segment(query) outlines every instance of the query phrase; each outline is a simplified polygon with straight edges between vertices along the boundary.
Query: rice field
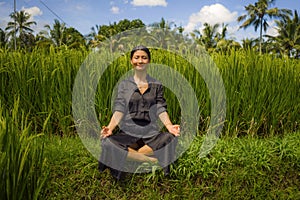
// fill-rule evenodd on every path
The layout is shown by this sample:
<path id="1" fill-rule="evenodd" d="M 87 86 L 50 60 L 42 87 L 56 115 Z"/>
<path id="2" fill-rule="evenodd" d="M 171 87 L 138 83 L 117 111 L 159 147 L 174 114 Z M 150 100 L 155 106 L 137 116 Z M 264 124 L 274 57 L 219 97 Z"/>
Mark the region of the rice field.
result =
<path id="1" fill-rule="evenodd" d="M 67 199 L 73 197 L 80 198 L 103 199 L 119 198 L 123 194 L 123 199 L 133 198 L 133 191 L 139 191 L 140 198 L 167 199 L 179 198 L 192 199 L 194 193 L 200 198 L 223 198 L 235 196 L 248 199 L 256 198 L 279 199 L 291 199 L 300 198 L 298 189 L 300 185 L 299 180 L 300 157 L 299 150 L 300 90 L 300 60 L 278 58 L 273 55 L 258 56 L 256 52 L 243 50 L 212 54 L 211 57 L 221 74 L 226 94 L 226 117 L 221 135 L 222 139 L 209 155 L 202 159 L 195 159 L 201 143 L 196 141 L 174 166 L 173 179 L 163 179 L 160 174 L 149 174 L 145 176 L 134 176 L 125 188 L 112 182 L 107 173 L 99 175 L 96 169 L 96 161 L 82 148 L 72 149 L 72 146 L 80 146 L 80 141 L 77 136 L 72 111 L 72 91 L 75 78 L 80 67 L 90 52 L 85 50 L 57 49 L 52 47 L 48 49 L 36 49 L 31 52 L 0 50 L 0 135 L 1 143 L 0 172 L 5 181 L 1 182 L 2 199 L 37 199 L 40 194 L 45 198 Z M 201 141 L 209 126 L 211 110 L 210 93 L 202 76 L 197 73 L 191 64 L 179 56 L 168 51 L 167 56 L 158 50 L 152 50 L 152 62 L 170 66 L 184 76 L 193 88 L 197 97 L 199 110 L 198 129 L 197 135 Z M 111 102 L 114 88 L 120 78 L 131 69 L 127 53 L 112 62 L 99 80 L 96 96 L 95 108 L 101 124 L 107 124 L 111 115 Z M 180 122 L 181 110 L 178 104 L 178 100 L 172 91 L 166 89 L 165 96 L 167 100 L 169 113 L 175 124 Z M 199 60 L 199 65 L 204 61 Z"/>
<path id="2" fill-rule="evenodd" d="M 223 79 L 227 99 L 226 106 L 227 112 L 223 134 L 233 136 L 245 135 L 249 134 L 266 136 L 271 133 L 276 135 L 288 131 L 292 132 L 299 129 L 300 103 L 299 95 L 300 91 L 300 64 L 298 60 L 279 58 L 269 55 L 257 56 L 253 51 L 233 51 L 228 54 L 218 54 L 212 55 L 212 59 L 218 67 Z M 32 52 L 10 52 L 3 49 L 0 54 L 0 90 L 1 94 L 0 99 L 2 107 L 10 110 L 16 98 L 20 98 L 19 103 L 23 111 L 28 114 L 33 127 L 38 132 L 45 132 L 49 134 L 74 135 L 74 126 L 71 109 L 72 101 L 72 88 L 77 71 L 88 55 L 88 51 L 49 48 L 49 51 L 43 50 L 36 50 Z M 153 51 L 152 62 L 165 64 L 172 67 L 184 76 L 194 89 L 198 99 L 200 114 L 200 129 L 205 129 L 210 113 L 210 97 L 204 81 L 201 76 L 184 60 L 170 54 L 168 59 L 158 51 Z M 110 112 L 111 95 L 114 87 L 121 76 L 131 68 L 127 55 L 119 58 L 109 66 L 99 81 L 102 90 L 97 94 L 96 111 L 102 114 L 103 124 L 109 118 Z M 169 102 L 169 112 L 175 121 L 179 121 L 180 111 L 173 94 L 166 90 L 166 98 Z"/>

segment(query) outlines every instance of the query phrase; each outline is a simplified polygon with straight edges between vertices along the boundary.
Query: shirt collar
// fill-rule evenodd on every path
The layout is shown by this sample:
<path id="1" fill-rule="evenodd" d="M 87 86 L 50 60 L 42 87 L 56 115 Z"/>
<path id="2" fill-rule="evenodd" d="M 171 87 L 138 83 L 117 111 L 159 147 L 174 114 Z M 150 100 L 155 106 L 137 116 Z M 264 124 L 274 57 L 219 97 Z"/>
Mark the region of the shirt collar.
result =
<path id="1" fill-rule="evenodd" d="M 148 83 L 149 84 L 151 84 L 157 81 L 148 74 L 146 75 L 146 79 Z M 130 76 L 128 79 L 128 80 L 136 85 L 135 81 L 134 80 L 133 76 Z"/>

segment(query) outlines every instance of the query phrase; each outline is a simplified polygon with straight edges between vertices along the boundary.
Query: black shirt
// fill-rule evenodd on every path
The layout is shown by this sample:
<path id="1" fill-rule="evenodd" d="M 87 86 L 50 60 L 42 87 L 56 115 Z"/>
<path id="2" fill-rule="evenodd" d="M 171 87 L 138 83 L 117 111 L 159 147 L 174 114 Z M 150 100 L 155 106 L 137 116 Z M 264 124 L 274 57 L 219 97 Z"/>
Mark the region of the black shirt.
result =
<path id="1" fill-rule="evenodd" d="M 147 75 L 148 88 L 142 95 L 134 81 L 133 76 L 131 76 L 120 83 L 118 87 L 118 92 L 114 104 L 113 112 L 118 111 L 122 112 L 124 115 L 120 124 L 120 129 L 125 132 L 129 134 L 133 134 L 139 137 L 145 137 L 150 136 L 157 133 L 159 130 L 157 123 L 158 115 L 167 110 L 167 105 L 165 100 L 163 96 L 163 87 L 161 83 L 155 79 Z"/>

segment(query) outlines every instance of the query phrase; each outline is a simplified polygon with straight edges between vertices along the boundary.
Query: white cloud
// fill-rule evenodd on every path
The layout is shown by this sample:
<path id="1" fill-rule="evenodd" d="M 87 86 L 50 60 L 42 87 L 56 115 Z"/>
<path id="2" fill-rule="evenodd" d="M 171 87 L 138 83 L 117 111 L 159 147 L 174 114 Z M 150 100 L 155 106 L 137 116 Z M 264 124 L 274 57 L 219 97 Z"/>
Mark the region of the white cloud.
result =
<path id="1" fill-rule="evenodd" d="M 82 11 L 86 10 L 86 7 L 82 5 L 76 5 L 75 8 L 77 11 Z"/>
<path id="2" fill-rule="evenodd" d="M 37 16 L 41 16 L 43 13 L 40 8 L 39 8 L 35 6 L 33 7 L 28 8 L 22 7 L 21 11 L 22 10 L 23 10 L 32 16 L 30 17 L 29 21 L 34 21 L 38 24 L 37 25 L 33 25 L 29 28 L 32 28 L 34 31 L 34 33 L 37 33 L 41 31 L 42 30 L 44 30 L 44 25 L 45 27 L 46 23 L 44 23 L 39 20 L 35 20 L 36 15 Z"/>
<path id="3" fill-rule="evenodd" d="M 201 8 L 201 9 L 198 13 L 194 13 L 189 17 L 189 21 L 185 29 L 186 32 L 190 32 L 194 30 L 199 26 L 204 24 L 205 23 L 212 25 L 219 23 L 220 24 L 225 23 L 229 23 L 235 21 L 236 21 L 238 12 L 230 12 L 227 8 L 222 5 L 217 3 L 209 6 L 205 6 Z"/>
<path id="4" fill-rule="evenodd" d="M 29 21 L 36 21 L 37 25 L 33 25 L 29 28 L 32 28 L 34 31 L 34 33 L 38 33 L 39 31 L 44 30 L 44 26 L 47 24 L 49 24 L 50 23 L 44 20 L 41 21 L 41 19 L 33 19 L 37 16 L 39 16 L 43 14 L 43 12 L 37 7 L 32 7 L 28 8 L 22 7 L 21 11 L 22 9 L 31 15 L 31 19 L 30 17 Z M 12 5 L 7 4 L 0 2 L 0 28 L 5 29 L 7 25 L 8 22 L 13 20 L 8 16 L 13 12 L 13 7 L 10 6 Z"/>
<path id="5" fill-rule="evenodd" d="M 132 5 L 137 6 L 161 6 L 166 7 L 167 5 L 167 4 L 166 0 L 132 0 L 131 3 Z"/>
<path id="6" fill-rule="evenodd" d="M 120 10 L 119 7 L 115 6 L 114 6 L 110 9 L 113 14 L 119 14 Z"/>
<path id="7" fill-rule="evenodd" d="M 28 8 L 22 7 L 22 11 L 23 10 L 29 14 L 30 14 L 32 18 L 36 16 L 39 16 L 43 14 L 44 13 L 40 10 L 41 9 L 35 6 L 33 7 Z"/>
<path id="8" fill-rule="evenodd" d="M 278 36 L 278 29 L 277 31 L 275 21 L 272 21 L 268 22 L 269 26 L 266 33 L 264 34 L 268 35 L 273 36 Z"/>
<path id="9" fill-rule="evenodd" d="M 230 25 L 232 26 L 228 25 L 227 28 L 228 37 L 232 39 L 236 39 L 236 33 L 237 33 L 239 29 L 239 25 Z"/>

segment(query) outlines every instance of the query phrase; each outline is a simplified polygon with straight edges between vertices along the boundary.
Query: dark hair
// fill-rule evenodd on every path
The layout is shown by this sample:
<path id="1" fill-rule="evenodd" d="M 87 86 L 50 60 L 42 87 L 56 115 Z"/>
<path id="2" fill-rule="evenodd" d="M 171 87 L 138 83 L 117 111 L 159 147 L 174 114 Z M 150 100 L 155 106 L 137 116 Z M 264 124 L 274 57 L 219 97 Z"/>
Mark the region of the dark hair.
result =
<path id="1" fill-rule="evenodd" d="M 150 61 L 151 59 L 151 55 L 150 51 L 146 46 L 140 45 L 135 47 L 134 47 L 131 52 L 130 55 L 130 59 L 132 59 L 133 55 L 136 51 L 141 50 L 147 53 L 147 54 L 149 58 Z"/>

